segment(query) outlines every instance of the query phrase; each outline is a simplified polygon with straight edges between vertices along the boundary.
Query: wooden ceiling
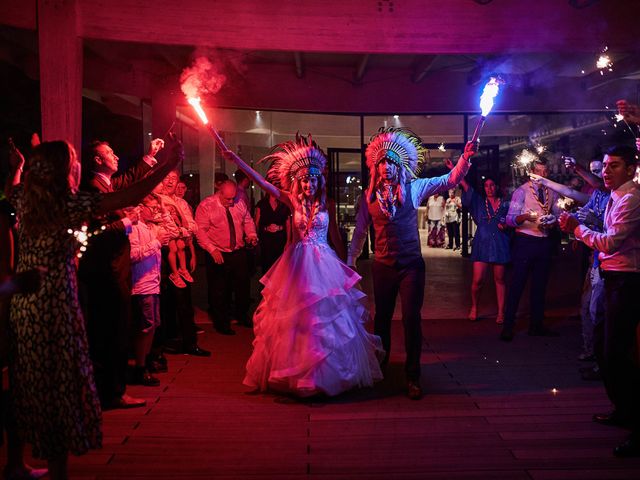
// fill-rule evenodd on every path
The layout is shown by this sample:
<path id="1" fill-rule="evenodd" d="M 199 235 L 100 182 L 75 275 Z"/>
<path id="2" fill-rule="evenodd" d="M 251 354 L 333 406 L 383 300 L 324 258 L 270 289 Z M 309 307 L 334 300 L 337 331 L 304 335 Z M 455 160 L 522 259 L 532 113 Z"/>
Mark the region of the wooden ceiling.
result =
<path id="1" fill-rule="evenodd" d="M 228 82 L 217 96 L 206 100 L 211 105 L 266 110 L 381 113 L 475 112 L 478 92 L 487 76 L 496 72 L 508 80 L 505 92 L 496 108 L 503 111 L 599 110 L 619 97 L 635 98 L 640 67 L 640 45 L 635 30 L 635 19 L 640 18 L 640 1 L 557 0 L 429 0 L 359 0 L 207 1 L 77 0 L 4 1 L 0 3 L 0 59 L 19 66 L 29 77 L 39 77 L 37 14 L 43 3 L 75 6 L 77 32 L 83 47 L 83 87 L 107 95 L 119 94 L 149 100 L 154 89 L 163 88 L 180 98 L 178 77 L 196 55 L 206 55 L 222 66 Z M 613 71 L 601 75 L 594 62 L 605 45 L 614 61 Z"/>

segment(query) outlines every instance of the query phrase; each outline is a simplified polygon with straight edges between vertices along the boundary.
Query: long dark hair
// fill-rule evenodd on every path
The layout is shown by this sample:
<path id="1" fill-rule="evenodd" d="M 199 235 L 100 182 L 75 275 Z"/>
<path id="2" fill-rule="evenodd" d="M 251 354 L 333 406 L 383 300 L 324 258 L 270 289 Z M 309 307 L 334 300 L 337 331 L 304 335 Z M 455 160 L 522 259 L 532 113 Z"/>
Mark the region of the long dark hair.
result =
<path id="1" fill-rule="evenodd" d="M 19 212 L 22 231 L 29 235 L 38 235 L 57 227 L 64 226 L 65 216 L 65 199 L 72 192 L 69 183 L 69 175 L 72 164 L 77 161 L 75 150 L 67 141 L 52 141 L 42 143 L 36 147 L 28 163 L 28 169 L 25 174 L 23 199 L 21 211 Z"/>

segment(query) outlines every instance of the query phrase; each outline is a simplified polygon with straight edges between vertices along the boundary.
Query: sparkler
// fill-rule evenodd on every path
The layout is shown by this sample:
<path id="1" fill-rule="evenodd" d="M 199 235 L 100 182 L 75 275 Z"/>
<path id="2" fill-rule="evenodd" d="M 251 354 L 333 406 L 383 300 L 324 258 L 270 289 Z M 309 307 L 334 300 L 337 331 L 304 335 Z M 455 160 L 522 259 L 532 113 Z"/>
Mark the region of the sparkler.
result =
<path id="1" fill-rule="evenodd" d="M 623 122 L 626 127 L 631 134 L 634 138 L 637 138 L 636 132 L 634 132 L 634 131 L 630 125 L 626 120 L 623 114 L 619 113 L 616 113 L 614 117 L 616 122 Z"/>
<path id="2" fill-rule="evenodd" d="M 571 198 L 562 197 L 557 200 L 556 205 L 560 208 L 565 211 L 569 211 L 574 206 L 574 202 Z"/>
<path id="3" fill-rule="evenodd" d="M 188 97 L 187 99 L 188 103 L 192 106 L 209 132 L 220 149 L 223 151 L 227 150 L 227 148 L 219 134 L 215 128 L 210 124 L 205 112 L 200 102 L 201 102 L 200 97 Z"/>
<path id="4" fill-rule="evenodd" d="M 200 118 L 204 125 L 208 125 L 208 119 L 205 112 L 201 105 L 201 101 L 199 97 L 192 97 L 187 99 L 188 103 L 192 106 Z"/>
<path id="5" fill-rule="evenodd" d="M 106 230 L 106 226 L 102 225 L 99 229 L 92 232 L 88 232 L 88 227 L 85 225 L 83 225 L 80 230 L 74 230 L 70 228 L 67 231 L 67 233 L 74 236 L 78 243 L 80 243 L 79 252 L 76 254 L 77 258 L 82 258 L 83 254 L 87 249 L 89 238 L 93 236 L 99 235 L 102 231 Z"/>
<path id="6" fill-rule="evenodd" d="M 535 162 L 538 158 L 538 156 L 532 152 L 524 148 L 521 153 L 516 156 L 516 160 L 519 166 L 523 167 L 528 170 L 529 170 L 533 162 Z"/>
<path id="7" fill-rule="evenodd" d="M 438 146 L 438 150 L 442 152 L 446 152 L 446 149 L 444 144 L 443 142 Z"/>
<path id="8" fill-rule="evenodd" d="M 504 83 L 499 77 L 490 77 L 489 81 L 484 88 L 480 100 L 481 116 L 477 124 L 471 140 L 471 142 L 477 142 L 478 138 L 486 120 L 486 118 L 492 109 L 494 104 L 494 99 L 499 92 L 500 84 Z"/>
<path id="9" fill-rule="evenodd" d="M 598 58 L 596 62 L 596 67 L 600 72 L 601 75 L 604 75 L 604 71 L 607 70 L 610 72 L 613 70 L 613 63 L 609 55 L 606 53 L 609 48 L 605 46 Z"/>

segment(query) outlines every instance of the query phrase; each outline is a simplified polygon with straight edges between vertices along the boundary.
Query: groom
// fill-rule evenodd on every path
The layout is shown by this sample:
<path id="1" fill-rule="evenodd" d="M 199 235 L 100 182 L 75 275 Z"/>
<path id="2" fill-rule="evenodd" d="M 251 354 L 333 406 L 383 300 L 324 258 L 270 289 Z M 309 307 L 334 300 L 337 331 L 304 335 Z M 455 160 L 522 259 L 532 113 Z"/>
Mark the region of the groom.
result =
<path id="1" fill-rule="evenodd" d="M 422 397 L 420 382 L 420 359 L 422 342 L 421 319 L 420 313 L 424 298 L 425 276 L 425 266 L 421 251 L 417 220 L 418 207 L 427 197 L 454 188 L 463 179 L 470 167 L 469 158 L 477 152 L 477 144 L 469 142 L 455 167 L 447 175 L 431 178 L 415 178 L 419 159 L 424 153 L 421 139 L 407 129 L 388 128 L 380 130 L 371 140 L 365 154 L 370 173 L 370 184 L 360 203 L 347 262 L 354 269 L 355 261 L 361 253 L 369 225 L 373 224 L 375 235 L 375 257 L 372 268 L 375 303 L 374 331 L 381 337 L 386 354 L 383 365 L 388 363 L 391 345 L 391 322 L 398 292 L 401 298 L 406 357 L 405 368 L 408 384 L 408 397 L 416 401 Z"/>

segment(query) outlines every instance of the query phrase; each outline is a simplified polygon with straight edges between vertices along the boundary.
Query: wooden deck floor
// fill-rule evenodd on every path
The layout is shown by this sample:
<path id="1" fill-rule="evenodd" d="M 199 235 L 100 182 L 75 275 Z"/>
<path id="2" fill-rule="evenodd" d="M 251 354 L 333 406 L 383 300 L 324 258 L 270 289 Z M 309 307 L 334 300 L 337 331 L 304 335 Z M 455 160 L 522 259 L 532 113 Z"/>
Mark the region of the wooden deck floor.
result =
<path id="1" fill-rule="evenodd" d="M 521 331 L 510 345 L 497 341 L 498 328 L 491 317 L 472 324 L 466 318 L 470 266 L 467 261 L 445 251 L 428 251 L 427 286 L 423 325 L 425 333 L 422 382 L 427 395 L 420 401 L 409 401 L 404 394 L 401 322 L 394 322 L 394 352 L 385 380 L 372 388 L 321 401 L 303 402 L 272 394 L 248 395 L 241 383 L 246 359 L 250 353 L 252 335 L 249 329 L 237 328 L 238 336 L 226 337 L 212 333 L 202 312 L 198 317 L 208 331 L 200 337 L 200 344 L 214 353 L 209 359 L 170 355 L 170 373 L 158 375 L 163 384 L 157 388 L 130 387 L 129 393 L 150 400 L 146 409 L 106 412 L 104 416 L 105 448 L 71 461 L 72 477 L 85 479 L 273 479 L 493 479 L 640 479 L 640 459 L 622 460 L 612 457 L 611 448 L 625 439 L 626 432 L 592 423 L 591 414 L 611 408 L 600 383 L 582 381 L 578 376 L 579 322 L 566 317 L 575 310 L 579 278 L 572 258 L 561 260 L 550 287 L 549 319 L 562 336 L 555 338 L 529 337 Z M 365 290 L 370 288 L 365 264 Z M 485 296 L 485 304 L 490 304 L 490 291 Z"/>

